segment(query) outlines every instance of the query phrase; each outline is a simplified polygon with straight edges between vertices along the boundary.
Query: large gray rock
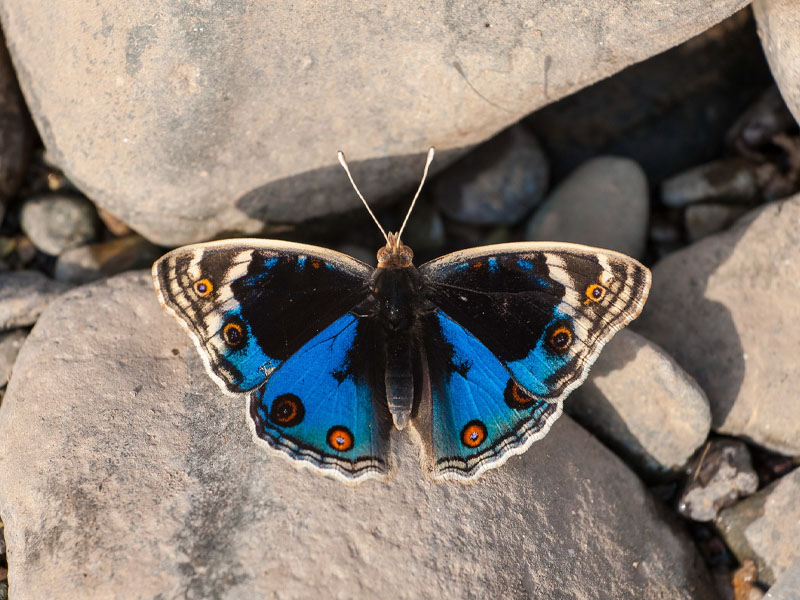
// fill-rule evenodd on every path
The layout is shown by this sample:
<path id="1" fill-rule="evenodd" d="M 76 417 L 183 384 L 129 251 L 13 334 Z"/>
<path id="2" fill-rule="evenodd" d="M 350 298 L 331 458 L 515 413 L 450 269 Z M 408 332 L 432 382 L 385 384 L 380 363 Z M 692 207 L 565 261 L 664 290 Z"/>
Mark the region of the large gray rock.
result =
<path id="1" fill-rule="evenodd" d="M 0 273 L 0 331 L 32 325 L 46 306 L 54 299 L 72 286 L 66 283 L 52 280 L 39 271 L 25 270 Z"/>
<path id="2" fill-rule="evenodd" d="M 727 232 L 709 237 L 667 257 L 654 266 L 651 293 L 642 315 L 632 326 L 667 350 L 698 382 L 708 395 L 712 413 L 712 427 L 720 432 L 744 437 L 773 450 L 791 455 L 800 454 L 800 371 L 797 367 L 797 358 L 800 354 L 800 337 L 797 333 L 800 311 L 800 194 L 785 201 L 770 204 L 746 216 Z"/>
<path id="3" fill-rule="evenodd" d="M 685 465 L 698 447 L 705 441 L 709 431 L 711 419 L 708 401 L 703 391 L 692 378 L 659 347 L 631 330 L 622 330 L 606 345 L 589 374 L 587 381 L 573 393 L 565 405 L 567 411 L 641 470 L 651 476 L 674 474 Z"/>
<path id="4" fill-rule="evenodd" d="M 27 336 L 27 330 L 21 329 L 17 329 L 7 332 L 0 332 L 0 388 L 3 388 L 7 383 L 12 371 L 14 363 L 19 351 Z"/>
<path id="5" fill-rule="evenodd" d="M 580 243 L 618 251 L 640 259 L 643 255 L 646 241 L 649 210 L 648 184 L 645 174 L 637 163 L 627 158 L 604 156 L 585 162 L 556 187 L 541 206 L 537 209 L 526 228 L 526 239 L 538 241 L 548 240 Z"/>
<path id="6" fill-rule="evenodd" d="M 478 4 L 383 2 L 373 8 L 306 2 L 299 7 L 261 0 L 245 3 L 160 3 L 157 11 L 148 3 L 71 2 L 68 10 L 54 10 L 46 0 L 2 0 L 2 22 L 22 86 L 49 153 L 87 195 L 153 241 L 170 246 L 229 232 L 260 232 L 265 220 L 297 221 L 359 204 L 335 159 L 338 148 L 349 152 L 361 188 L 369 199 L 411 187 L 418 181 L 425 151 L 431 143 L 443 151 L 462 149 L 485 139 L 531 111 L 694 36 L 748 4 L 747 0 L 645 0 L 635 3 L 600 0 L 494 0 Z M 449 161 L 444 151 L 438 169 Z"/>
<path id="7" fill-rule="evenodd" d="M 5 527 L 13 599 L 100 598 L 305 598 L 536 597 L 545 593 L 574 598 L 593 596 L 598 582 L 621 598 L 710 598 L 709 581 L 690 541 L 662 521 L 660 508 L 650 497 L 639 480 L 613 455 L 565 416 L 556 424 L 548 437 L 472 485 L 430 483 L 420 469 L 417 449 L 404 432 L 392 439 L 399 470 L 391 483 L 372 481 L 353 487 L 300 468 L 258 446 L 252 437 L 243 399 L 226 397 L 206 375 L 193 344 L 176 322 L 160 309 L 149 273 L 131 273 L 73 290 L 46 311 L 23 347 L 0 412 L 0 509 Z"/>
<path id="8" fill-rule="evenodd" d="M 800 469 L 796 469 L 752 496 L 721 512 L 717 519 L 717 526 L 726 542 L 740 561 L 754 560 L 758 568 L 759 580 L 771 585 L 792 567 L 793 563 L 800 559 L 800 545 L 796 542 L 800 536 Z"/>
<path id="9" fill-rule="evenodd" d="M 784 100 L 798 122 L 800 122 L 800 16 L 796 0 L 754 0 L 753 9 L 758 25 L 758 29 L 766 57 Z"/>

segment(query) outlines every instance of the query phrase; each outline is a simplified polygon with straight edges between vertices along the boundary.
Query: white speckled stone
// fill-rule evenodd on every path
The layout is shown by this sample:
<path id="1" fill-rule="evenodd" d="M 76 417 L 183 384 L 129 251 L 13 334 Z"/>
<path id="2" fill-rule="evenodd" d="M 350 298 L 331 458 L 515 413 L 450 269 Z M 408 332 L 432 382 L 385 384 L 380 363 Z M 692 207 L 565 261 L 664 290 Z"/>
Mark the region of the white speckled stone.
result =
<path id="1" fill-rule="evenodd" d="M 570 598 L 593 598 L 599 582 L 618 597 L 684 599 L 711 596 L 708 578 L 690 540 L 662 520 L 662 511 L 636 477 L 618 459 L 567 417 L 562 417 L 545 439 L 472 485 L 430 483 L 420 469 L 417 449 L 404 431 L 392 437 L 399 470 L 391 483 L 373 481 L 352 487 L 296 466 L 256 445 L 246 419 L 244 398 L 225 397 L 207 376 L 194 347 L 179 325 L 159 307 L 149 273 L 131 273 L 76 289 L 51 306 L 40 319 L 18 357 L 13 378 L 0 410 L 0 507 L 8 546 L 10 593 L 15 600 L 95 598 L 402 598 L 537 597 L 545 590 Z"/>

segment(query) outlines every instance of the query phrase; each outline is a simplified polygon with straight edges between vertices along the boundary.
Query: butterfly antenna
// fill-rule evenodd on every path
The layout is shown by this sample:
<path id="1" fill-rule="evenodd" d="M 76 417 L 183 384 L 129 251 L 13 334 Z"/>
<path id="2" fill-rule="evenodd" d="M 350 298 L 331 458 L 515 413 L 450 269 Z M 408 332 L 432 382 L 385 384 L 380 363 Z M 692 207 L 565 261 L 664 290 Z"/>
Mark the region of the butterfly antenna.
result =
<path id="1" fill-rule="evenodd" d="M 432 162 L 434 155 L 434 148 L 432 145 L 428 150 L 426 162 L 423 174 L 421 181 L 400 229 L 397 236 L 398 241 L 401 237 L 405 227 L 412 212 L 415 204 L 419 196 L 426 179 L 428 173 L 429 167 Z"/>
<path id="2" fill-rule="evenodd" d="M 337 154 L 339 162 L 344 169 L 352 186 L 363 203 L 389 245 L 389 238 L 386 232 L 381 225 L 358 188 L 355 183 L 346 162 L 345 155 L 341 150 Z"/>

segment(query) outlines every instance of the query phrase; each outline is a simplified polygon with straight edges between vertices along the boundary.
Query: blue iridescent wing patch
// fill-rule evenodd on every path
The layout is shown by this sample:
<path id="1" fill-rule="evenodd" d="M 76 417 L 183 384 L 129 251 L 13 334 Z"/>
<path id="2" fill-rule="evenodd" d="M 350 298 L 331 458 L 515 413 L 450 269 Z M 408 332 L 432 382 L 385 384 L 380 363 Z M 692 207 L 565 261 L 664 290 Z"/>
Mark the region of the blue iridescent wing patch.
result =
<path id="1" fill-rule="evenodd" d="M 161 303 L 190 333 L 210 375 L 225 390 L 233 394 L 248 391 L 262 384 L 269 375 L 308 341 L 363 300 L 368 293 L 368 280 L 373 268 L 343 254 L 311 246 L 271 240 L 231 240 L 183 247 L 168 253 L 153 265 L 153 275 Z"/>
<path id="2" fill-rule="evenodd" d="M 469 479 L 476 477 L 487 469 L 499 466 L 509 457 L 523 452 L 535 441 L 544 436 L 561 412 L 561 405 L 528 395 L 515 381 L 509 372 L 490 350 L 464 328 L 441 311 L 437 311 L 425 324 L 426 351 L 430 381 L 432 442 L 433 454 L 432 473 L 435 478 Z"/>
<path id="3" fill-rule="evenodd" d="M 387 455 L 390 420 L 384 397 L 375 396 L 381 392 L 376 363 L 370 359 L 380 353 L 369 320 L 347 314 L 323 330 L 281 365 L 270 377 L 266 384 L 253 392 L 250 399 L 250 412 L 257 436 L 268 443 L 270 447 L 292 458 L 348 480 L 353 480 L 386 475 L 390 469 Z"/>
<path id="4" fill-rule="evenodd" d="M 452 433 L 448 446 L 433 447 L 440 476 L 473 477 L 502 462 L 503 455 L 520 453 L 545 433 L 550 424 L 561 412 L 561 405 L 571 390 L 581 384 L 606 341 L 641 313 L 650 285 L 650 272 L 634 259 L 617 253 L 571 244 L 523 243 L 484 247 L 450 254 L 419 267 L 425 281 L 426 298 L 444 314 L 435 325 L 429 325 L 424 336 L 442 335 L 445 344 L 427 349 L 432 395 L 438 385 L 440 396 L 455 405 L 446 409 L 454 421 L 446 426 Z M 525 428 L 530 418 L 526 411 L 507 413 L 499 402 L 509 397 L 508 389 L 513 397 L 526 398 L 535 413 L 542 401 L 553 408 L 538 432 L 510 444 L 493 434 L 491 424 L 499 418 L 517 420 L 515 427 Z M 472 396 L 452 392 L 459 386 L 466 394 L 477 375 L 459 365 L 483 365 L 486 374 L 480 403 L 485 409 L 465 422 Z M 479 455 L 466 448 L 454 452 L 464 428 L 472 419 L 483 422 L 486 427 L 485 441 L 478 447 Z M 444 427 L 434 412 L 433 428 Z M 488 389 L 499 400 L 488 402 Z M 505 372 L 511 383 L 502 381 Z"/>

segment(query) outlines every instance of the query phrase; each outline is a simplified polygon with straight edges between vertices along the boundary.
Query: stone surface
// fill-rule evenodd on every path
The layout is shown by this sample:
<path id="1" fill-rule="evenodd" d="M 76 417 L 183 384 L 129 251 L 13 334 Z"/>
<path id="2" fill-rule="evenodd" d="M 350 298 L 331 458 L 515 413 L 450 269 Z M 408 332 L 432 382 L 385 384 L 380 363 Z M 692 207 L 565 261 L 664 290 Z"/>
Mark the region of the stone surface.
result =
<path id="1" fill-rule="evenodd" d="M 139 269 L 149 267 L 164 251 L 135 233 L 124 237 L 82 246 L 64 251 L 59 256 L 55 266 L 54 275 L 55 279 L 72 283 L 84 283 L 116 274 L 126 270 Z"/>
<path id="2" fill-rule="evenodd" d="M 53 194 L 28 198 L 23 204 L 20 213 L 20 224 L 22 229 L 37 248 L 43 252 L 55 256 L 67 249 L 76 247 L 92 241 L 96 236 L 97 218 L 95 207 L 84 198 L 74 196 Z"/>
<path id="3" fill-rule="evenodd" d="M 374 198 L 416 185 L 425 150 L 431 143 L 442 151 L 438 169 L 458 155 L 457 151 L 485 139 L 531 111 L 696 35 L 748 4 L 747 0 L 650 0 L 634 3 L 610 3 L 603 0 L 511 0 L 476 4 L 384 2 L 381 8 L 303 3 L 299 8 L 262 0 L 247 3 L 171 4 L 159 12 L 141 3 L 78 3 L 56 10 L 42 0 L 2 0 L 0 15 L 27 100 L 49 152 L 68 175 L 88 196 L 156 244 L 173 245 L 233 232 L 260 232 L 264 221 L 293 221 L 354 207 L 358 203 L 336 161 L 336 150 L 348 150 L 365 197 Z"/>
<path id="4" fill-rule="evenodd" d="M 793 563 L 800 558 L 800 546 L 796 543 L 800 536 L 800 468 L 782 477 L 754 495 L 719 513 L 717 527 L 728 545 L 740 561 L 752 560 L 757 564 L 759 580 L 767 584 L 773 583 L 792 567 Z"/>
<path id="5" fill-rule="evenodd" d="M 669 178 L 661 184 L 661 199 L 666 206 L 678 207 L 705 201 L 736 201 L 744 203 L 751 203 L 759 199 L 760 187 L 756 164 L 744 158 L 735 157 L 722 159 L 698 166 Z"/>
<path id="6" fill-rule="evenodd" d="M 30 156 L 34 135 L 29 116 L 19 89 L 15 73 L 6 47 L 4 35 L 0 31 L 0 222 L 2 222 L 4 201 L 16 193 L 24 175 Z"/>
<path id="7" fill-rule="evenodd" d="M 684 222 L 687 240 L 692 243 L 712 234 L 721 232 L 729 227 L 737 220 L 749 211 L 748 207 L 726 204 L 699 204 L 686 207 L 684 215 Z"/>
<path id="8" fill-rule="evenodd" d="M 710 410 L 705 395 L 693 379 L 670 358 L 661 348 L 630 330 L 622 330 L 606 345 L 589 374 L 587 381 L 571 395 L 565 406 L 566 411 L 639 469 L 652 476 L 675 473 L 683 467 L 695 451 L 706 439 L 710 426 Z"/>
<path id="9" fill-rule="evenodd" d="M 417 449 L 405 432 L 392 436 L 399 469 L 393 481 L 349 486 L 295 466 L 255 445 L 245 413 L 245 399 L 226 397 L 208 377 L 189 337 L 158 305 L 149 273 L 130 273 L 73 290 L 45 312 L 22 349 L 0 413 L 0 509 L 6 528 L 12 597 L 16 600 L 94 597 L 301 598 L 537 597 L 544 590 L 557 590 L 567 598 L 595 598 L 597 581 L 620 598 L 710 598 L 709 580 L 689 540 L 662 521 L 662 511 L 635 476 L 618 459 L 565 415 L 543 441 L 471 485 L 430 483 L 421 473 Z"/>
<path id="10" fill-rule="evenodd" d="M 11 374 L 12 369 L 18 353 L 28 333 L 26 330 L 18 329 L 7 332 L 0 332 L 0 388 L 6 385 Z"/>
<path id="11" fill-rule="evenodd" d="M 686 517 L 698 521 L 712 521 L 721 509 L 734 504 L 738 499 L 754 493 L 758 489 L 759 479 L 753 467 L 749 451 L 744 443 L 737 440 L 716 439 L 709 442 L 697 456 L 687 471 L 687 480 L 678 502 L 678 511 Z"/>
<path id="12" fill-rule="evenodd" d="M 0 272 L 0 331 L 29 326 L 34 323 L 44 308 L 56 297 L 72 286 L 68 284 L 51 280 L 40 271 L 28 271 Z"/>
<path id="13" fill-rule="evenodd" d="M 518 124 L 499 134 L 466 156 L 441 175 L 434 184 L 433 193 L 440 209 L 448 217 L 462 222 L 481 225 L 488 224 L 513 225 L 528 214 L 543 198 L 548 186 L 549 170 L 547 160 L 536 138 Z"/>
<path id="14" fill-rule="evenodd" d="M 644 173 L 634 161 L 618 157 L 599 157 L 585 163 L 554 189 L 550 195 L 534 214 L 526 228 L 526 240 L 548 240 L 580 243 L 618 251 L 639 258 L 643 255 L 646 241 L 649 210 L 648 185 Z"/>
<path id="15" fill-rule="evenodd" d="M 782 96 L 797 121 L 800 122 L 800 15 L 797 10 L 796 0 L 754 0 L 753 9 L 758 25 L 758 30 L 767 59 Z"/>
<path id="16" fill-rule="evenodd" d="M 800 194 L 785 201 L 772 203 L 746 216 L 727 232 L 708 237 L 661 260 L 653 269 L 653 287 L 641 317 L 633 323 L 632 327 L 664 348 L 696 379 L 709 398 L 712 414 L 712 427 L 720 432 L 744 437 L 775 451 L 790 455 L 800 454 L 800 397 L 797 393 L 800 383 L 797 358 L 800 354 L 800 336 L 796 335 L 800 312 Z"/>
<path id="17" fill-rule="evenodd" d="M 773 81 L 762 52 L 751 10 L 744 9 L 693 39 L 541 109 L 525 120 L 540 140 L 550 161 L 552 178 L 558 182 L 585 161 L 599 155 L 615 155 L 633 158 L 643 167 L 651 184 L 657 185 L 666 177 L 719 157 L 725 149 L 724 135 L 741 114 Z"/>
<path id="18" fill-rule="evenodd" d="M 800 558 L 797 558 L 790 568 L 785 571 L 781 576 L 777 578 L 775 584 L 771 586 L 765 597 L 768 600 L 797 600 L 798 589 L 800 591 Z"/>

